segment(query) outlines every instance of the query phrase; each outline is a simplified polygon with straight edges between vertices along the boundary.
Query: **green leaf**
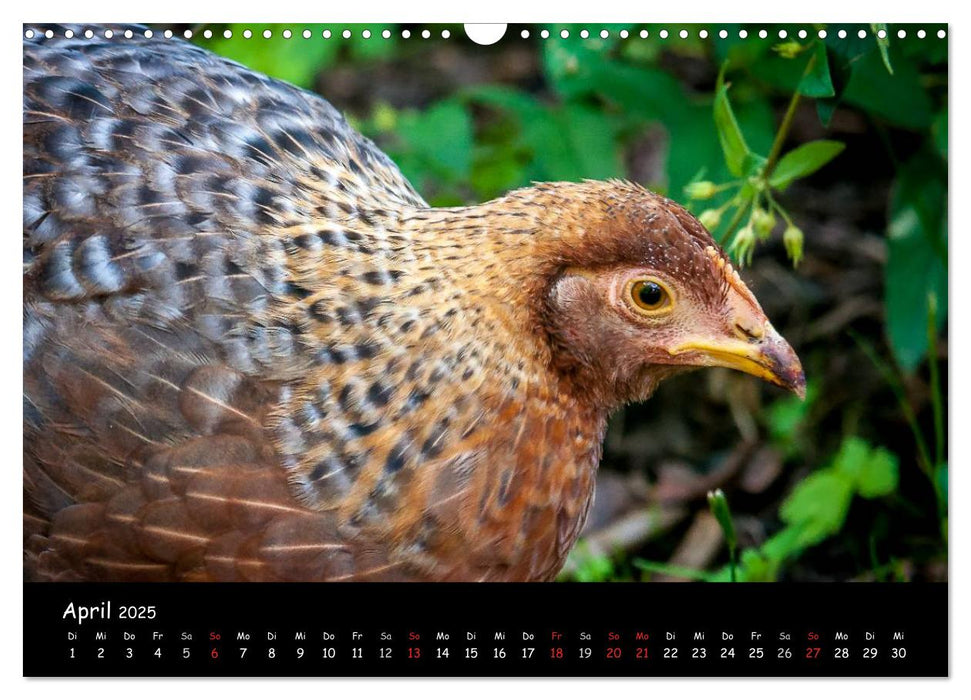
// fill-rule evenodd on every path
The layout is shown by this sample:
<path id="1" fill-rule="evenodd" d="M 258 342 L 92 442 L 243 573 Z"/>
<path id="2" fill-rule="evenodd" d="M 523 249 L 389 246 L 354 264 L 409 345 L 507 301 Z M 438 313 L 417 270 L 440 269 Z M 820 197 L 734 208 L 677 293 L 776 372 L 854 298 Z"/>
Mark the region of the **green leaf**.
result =
<path id="1" fill-rule="evenodd" d="M 578 179 L 582 178 L 605 179 L 618 177 L 623 173 L 620 151 L 615 131 L 609 119 L 599 110 L 580 105 L 567 105 L 557 114 L 561 132 L 565 136 L 564 145 L 570 147 L 575 161 L 574 171 L 567 179 Z"/>
<path id="2" fill-rule="evenodd" d="M 713 575 L 707 572 L 699 570 L 661 562 L 650 561 L 640 558 L 634 558 L 632 561 L 633 566 L 640 570 L 650 573 L 656 573 L 674 577 L 686 578 L 691 580 L 706 581 L 711 580 Z"/>
<path id="3" fill-rule="evenodd" d="M 850 482 L 855 484 L 859 479 L 870 453 L 870 445 L 860 437 L 849 437 L 844 439 L 836 456 L 833 461 L 832 469 L 846 477 Z"/>
<path id="4" fill-rule="evenodd" d="M 946 160 L 948 156 L 948 110 L 945 105 L 935 118 L 932 127 L 932 133 L 934 140 L 934 144 L 938 152 L 942 159 Z"/>
<path id="5" fill-rule="evenodd" d="M 946 462 L 937 466 L 935 473 L 935 481 L 942 494 L 944 502 L 947 503 L 948 493 L 948 484 L 949 480 L 948 465 Z"/>
<path id="6" fill-rule="evenodd" d="M 355 31 L 351 41 L 344 40 L 352 57 L 359 60 L 380 60 L 389 58 L 395 55 L 399 46 L 395 26 L 390 24 L 367 24 L 371 34 L 371 38 L 366 39 Z M 392 30 L 390 37 L 386 39 L 380 35 L 386 29 Z"/>
<path id="7" fill-rule="evenodd" d="M 881 57 L 888 73 L 892 75 L 894 72 L 892 67 L 888 49 L 889 49 L 889 34 L 885 23 L 871 24 L 871 31 L 876 38 Z M 880 38 L 878 34 L 881 30 L 885 32 L 884 38 Z"/>
<path id="8" fill-rule="evenodd" d="M 781 158 L 771 176 L 769 181 L 771 186 L 784 191 L 793 180 L 807 176 L 815 172 L 832 160 L 844 150 L 845 144 L 836 141 L 826 140 L 818 140 L 801 145 L 794 149 Z"/>
<path id="9" fill-rule="evenodd" d="M 436 104 L 424 112 L 407 112 L 400 115 L 398 132 L 405 145 L 399 163 L 407 176 L 420 183 L 424 176 L 430 174 L 447 182 L 465 182 L 469 178 L 472 160 L 473 132 L 471 119 L 464 105 L 457 101 L 449 99 Z"/>
<path id="10" fill-rule="evenodd" d="M 888 495 L 896 490 L 898 481 L 898 460 L 896 456 L 882 447 L 873 448 L 864 440 L 858 437 L 849 437 L 844 440 L 839 451 L 831 467 L 852 482 L 860 495 L 866 498 L 873 498 Z"/>
<path id="11" fill-rule="evenodd" d="M 264 24 L 235 24 L 226 26 L 233 32 L 232 38 L 226 39 L 219 30 L 211 40 L 201 40 L 200 43 L 216 53 L 255 70 L 304 88 L 312 88 L 316 74 L 333 62 L 341 45 L 338 39 L 323 39 L 321 35 L 325 25 L 301 25 L 290 40 L 282 37 L 280 25 Z M 303 39 L 300 35 L 305 28 L 313 32 L 311 39 Z M 243 32 L 246 28 L 254 32 L 251 39 L 243 39 Z M 273 33 L 270 39 L 263 38 L 262 33 L 269 28 Z"/>
<path id="12" fill-rule="evenodd" d="M 803 424 L 813 407 L 818 396 L 820 385 L 818 381 L 811 380 L 807 383 L 805 400 L 792 396 L 776 400 L 768 408 L 766 412 L 766 420 L 773 443 L 789 454 L 794 454 L 799 450 L 797 439 L 800 434 Z"/>
<path id="13" fill-rule="evenodd" d="M 715 517 L 722 530 L 729 548 L 734 549 L 737 543 L 736 534 L 730 510 L 727 500 L 724 493 L 720 488 L 709 492 L 707 496 L 708 501 L 711 512 Z"/>
<path id="14" fill-rule="evenodd" d="M 845 520 L 853 493 L 853 484 L 845 475 L 835 470 L 823 470 L 812 474 L 799 483 L 780 508 L 780 515 L 787 524 L 798 527 L 799 531 L 798 544 L 803 547 L 811 546 L 840 531 Z"/>
<path id="15" fill-rule="evenodd" d="M 890 495 L 897 490 L 899 475 L 899 464 L 896 455 L 883 448 L 876 448 L 869 455 L 860 473 L 857 487 L 859 494 L 865 498 L 875 498 Z"/>
<path id="16" fill-rule="evenodd" d="M 947 173 L 943 163 L 930 150 L 924 150 L 903 166 L 894 185 L 888 236 L 888 260 L 884 271 L 887 335 L 896 359 L 904 371 L 913 372 L 927 353 L 928 346 L 928 295 L 933 292 L 938 302 L 937 329 L 943 327 L 947 314 Z"/>
<path id="17" fill-rule="evenodd" d="M 828 126 L 836 107 L 841 103 L 845 92 L 856 70 L 859 59 L 868 52 L 873 51 L 874 44 L 866 39 L 859 39 L 856 33 L 850 28 L 845 40 L 838 37 L 839 26 L 828 27 L 828 34 L 824 43 L 830 77 L 834 92 L 832 97 L 817 99 L 817 110 L 820 120 L 824 126 Z"/>
<path id="18" fill-rule="evenodd" d="M 727 167 L 732 174 L 739 178 L 743 175 L 746 158 L 750 152 L 736 119 L 728 95 L 728 86 L 724 82 L 724 69 L 719 76 L 714 105 L 714 116 L 716 127 Z"/>
<path id="19" fill-rule="evenodd" d="M 813 98 L 828 98 L 836 95 L 831 76 L 825 43 L 819 42 L 811 55 L 815 57 L 812 66 L 808 73 L 804 74 L 800 81 L 797 89 L 802 95 Z"/>
<path id="20" fill-rule="evenodd" d="M 585 178 L 605 179 L 619 176 L 623 171 L 615 132 L 609 120 L 601 111 L 577 104 L 568 104 L 557 110 L 547 110 L 542 116 L 523 125 L 523 143 L 533 154 L 531 178 L 537 180 L 577 180 Z"/>
<path id="21" fill-rule="evenodd" d="M 879 51 L 872 51 L 861 56 L 853 65 L 852 75 L 843 96 L 845 101 L 880 117 L 893 125 L 909 129 L 920 130 L 929 127 L 933 118 L 931 99 L 924 85 L 917 65 L 912 61 L 903 60 L 892 46 L 889 53 L 893 57 L 895 68 L 893 75 L 889 74 L 883 64 Z"/>

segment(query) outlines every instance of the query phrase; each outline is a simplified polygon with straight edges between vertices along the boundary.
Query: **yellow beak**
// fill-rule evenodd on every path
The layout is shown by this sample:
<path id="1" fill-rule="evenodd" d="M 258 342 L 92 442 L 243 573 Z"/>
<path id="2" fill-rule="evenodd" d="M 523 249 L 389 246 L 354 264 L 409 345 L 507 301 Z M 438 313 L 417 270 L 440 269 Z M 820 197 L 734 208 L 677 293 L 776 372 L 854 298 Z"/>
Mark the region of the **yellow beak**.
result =
<path id="1" fill-rule="evenodd" d="M 692 364 L 732 368 L 755 376 L 792 391 L 801 398 L 805 398 L 805 378 L 800 360 L 792 348 L 770 324 L 766 323 L 761 337 L 748 339 L 738 338 L 727 338 L 723 340 L 700 339 L 682 344 L 671 351 L 672 355 L 694 353 L 698 356 L 692 359 Z"/>

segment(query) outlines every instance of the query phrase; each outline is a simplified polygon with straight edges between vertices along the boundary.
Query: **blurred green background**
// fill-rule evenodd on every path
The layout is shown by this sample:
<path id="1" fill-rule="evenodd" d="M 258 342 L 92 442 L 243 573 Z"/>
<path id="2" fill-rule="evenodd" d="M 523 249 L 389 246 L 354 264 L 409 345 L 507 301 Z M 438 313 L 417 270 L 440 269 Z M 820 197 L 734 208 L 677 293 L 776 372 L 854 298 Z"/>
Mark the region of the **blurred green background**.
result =
<path id="1" fill-rule="evenodd" d="M 193 32 L 193 40 L 249 67 L 323 95 L 392 157 L 429 203 L 442 206 L 483 201 L 534 181 L 626 177 L 688 205 L 744 266 L 743 276 L 803 360 L 810 387 L 805 403 L 738 374 L 716 370 L 667 382 L 650 402 L 623 410 L 611 423 L 591 519 L 561 578 L 575 580 L 942 580 L 947 577 L 947 232 L 948 44 L 944 25 L 610 25 L 510 26 L 503 40 L 487 48 L 470 42 L 459 25 L 178 25 Z"/>

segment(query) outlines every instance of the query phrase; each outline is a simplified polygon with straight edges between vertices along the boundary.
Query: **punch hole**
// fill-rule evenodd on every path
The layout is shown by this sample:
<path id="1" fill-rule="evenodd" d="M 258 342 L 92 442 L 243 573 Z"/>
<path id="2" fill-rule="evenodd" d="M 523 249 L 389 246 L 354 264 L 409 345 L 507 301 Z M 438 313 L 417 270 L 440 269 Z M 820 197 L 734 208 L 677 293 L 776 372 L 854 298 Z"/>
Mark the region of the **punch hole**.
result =
<path id="1" fill-rule="evenodd" d="M 505 33 L 507 28 L 507 24 L 465 24 L 464 29 L 466 34 L 471 40 L 477 44 L 485 46 L 494 44 L 501 40 Z"/>

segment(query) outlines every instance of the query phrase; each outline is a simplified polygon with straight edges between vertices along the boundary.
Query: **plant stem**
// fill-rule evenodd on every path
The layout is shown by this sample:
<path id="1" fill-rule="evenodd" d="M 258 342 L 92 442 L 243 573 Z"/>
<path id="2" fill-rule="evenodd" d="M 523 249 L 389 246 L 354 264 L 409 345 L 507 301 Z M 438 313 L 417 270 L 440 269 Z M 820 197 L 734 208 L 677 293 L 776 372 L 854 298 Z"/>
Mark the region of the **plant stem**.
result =
<path id="1" fill-rule="evenodd" d="M 797 87 L 790 101 L 782 122 L 776 134 L 765 165 L 760 175 L 760 179 L 767 183 L 769 178 L 777 165 L 781 151 L 789 132 L 801 95 Z M 720 245 L 724 245 L 744 216 L 745 205 L 741 203 L 733 218 L 718 241 Z M 803 73 L 803 78 L 810 73 L 815 63 L 816 56 L 814 52 L 807 63 Z"/>
<path id="2" fill-rule="evenodd" d="M 904 388 L 898 377 L 878 355 L 871 345 L 859 335 L 849 330 L 849 334 L 880 373 L 894 393 L 906 421 L 914 436 L 918 452 L 918 466 L 931 481 L 935 494 L 939 492 L 929 451 L 921 433 L 915 414 L 906 396 Z"/>
<path id="3" fill-rule="evenodd" d="M 740 223 L 744 216 L 747 208 L 744 202 L 740 202 L 733 217 L 729 223 L 724 233 L 720 237 L 718 241 L 719 245 L 724 245 L 729 237 Z"/>
<path id="4" fill-rule="evenodd" d="M 937 354 L 937 325 L 936 321 L 937 311 L 937 301 L 936 296 L 933 292 L 928 295 L 928 327 L 930 383 L 935 433 L 935 466 L 941 464 L 944 450 L 944 431 L 943 410 Z"/>
<path id="5" fill-rule="evenodd" d="M 762 172 L 762 178 L 767 181 L 777 165 L 782 148 L 787 137 L 801 97 L 798 86 L 790 101 L 785 115 L 773 143 L 765 166 Z M 810 73 L 815 63 L 817 54 L 813 53 L 808 60 L 803 73 L 803 78 Z"/>

